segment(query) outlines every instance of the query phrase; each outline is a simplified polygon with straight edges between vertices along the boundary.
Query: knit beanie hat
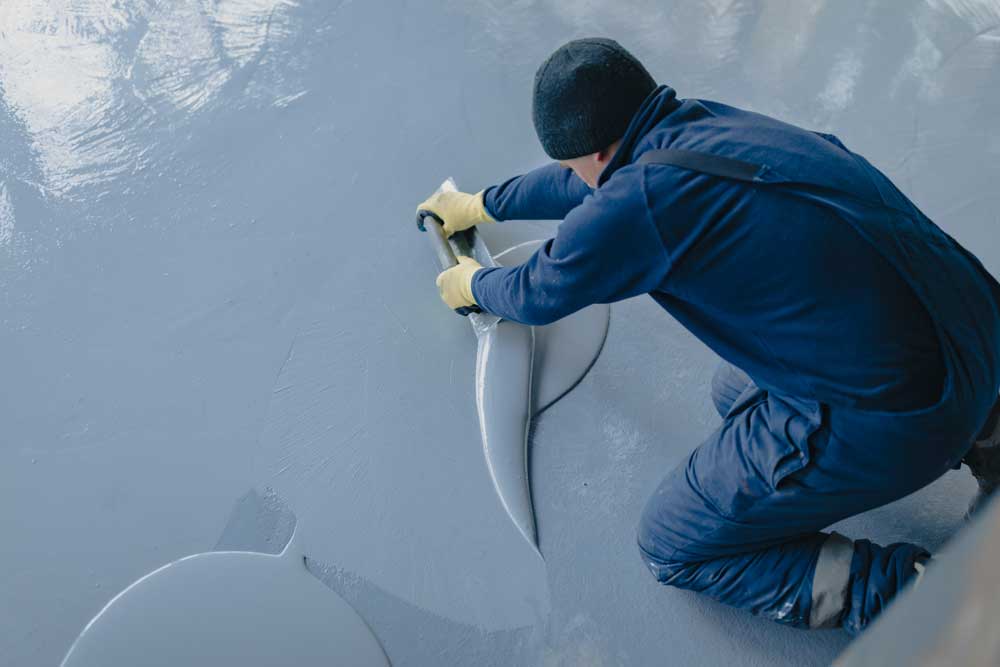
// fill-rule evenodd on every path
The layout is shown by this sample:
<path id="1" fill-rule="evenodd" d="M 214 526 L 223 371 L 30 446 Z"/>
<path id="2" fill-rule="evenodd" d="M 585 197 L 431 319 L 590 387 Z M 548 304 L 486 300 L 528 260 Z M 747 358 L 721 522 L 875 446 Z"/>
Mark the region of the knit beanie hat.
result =
<path id="1" fill-rule="evenodd" d="M 557 160 L 569 159 L 600 151 L 623 136 L 634 114 L 648 95 L 657 87 L 649 73 L 637 59 L 614 40 L 603 38 L 587 38 L 570 41 L 559 48 L 541 64 L 535 76 L 533 96 L 533 122 L 543 148 L 550 157 Z"/>

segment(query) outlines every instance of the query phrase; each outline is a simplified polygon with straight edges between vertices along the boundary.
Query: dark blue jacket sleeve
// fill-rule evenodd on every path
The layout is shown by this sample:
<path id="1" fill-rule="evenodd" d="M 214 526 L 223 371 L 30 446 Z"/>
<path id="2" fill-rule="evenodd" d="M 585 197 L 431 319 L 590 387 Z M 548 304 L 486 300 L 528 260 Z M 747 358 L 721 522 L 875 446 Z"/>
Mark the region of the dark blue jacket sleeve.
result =
<path id="1" fill-rule="evenodd" d="M 609 303 L 652 291 L 666 279 L 670 263 L 658 230 L 650 216 L 643 189 L 640 184 L 642 166 L 622 170 L 567 215 L 558 228 L 556 236 L 542 244 L 529 260 L 519 266 L 489 268 L 477 271 L 473 279 L 472 289 L 475 300 L 484 310 L 507 319 L 530 325 L 542 325 L 550 323 L 594 303 Z"/>
<path id="2" fill-rule="evenodd" d="M 512 178 L 499 185 L 488 188 L 484 194 L 484 203 L 489 214 L 496 220 L 561 220 L 592 191 L 573 171 L 554 162 L 523 175 Z"/>

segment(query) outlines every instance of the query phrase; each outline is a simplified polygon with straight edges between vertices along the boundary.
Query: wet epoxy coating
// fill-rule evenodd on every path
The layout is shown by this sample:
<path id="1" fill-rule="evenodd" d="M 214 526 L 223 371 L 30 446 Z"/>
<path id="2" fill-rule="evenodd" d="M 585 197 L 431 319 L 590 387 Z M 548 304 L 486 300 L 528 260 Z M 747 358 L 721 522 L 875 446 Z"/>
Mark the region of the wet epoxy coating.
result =
<path id="1" fill-rule="evenodd" d="M 170 667 L 231 665 L 270 667 L 275 665 L 385 667 L 390 666 L 378 642 L 357 614 L 339 597 L 328 590 L 309 573 L 293 537 L 280 555 L 230 551 L 222 551 L 185 557 L 142 578 L 113 599 L 86 627 L 62 663 L 62 667 L 106 667 L 110 665 L 138 665 Z"/>
<path id="2" fill-rule="evenodd" d="M 531 420 L 575 387 L 595 362 L 607 335 L 610 308 L 607 304 L 594 304 L 547 326 L 526 326 L 485 313 L 468 313 L 468 319 L 477 338 L 475 381 L 476 406 L 485 461 L 502 506 L 527 543 L 537 551 L 537 535 L 530 488 L 528 433 Z M 437 259 L 441 270 L 453 267 L 457 255 L 473 256 L 484 266 L 514 265 L 525 262 L 544 240 L 523 242 L 494 254 L 477 231 L 472 229 L 446 242 L 452 255 Z M 450 178 L 441 188 L 456 189 Z"/>
<path id="3" fill-rule="evenodd" d="M 718 420 L 707 393 L 716 357 L 645 297 L 613 305 L 606 347 L 576 390 L 540 415 L 531 432 L 531 483 L 542 563 L 505 515 L 483 461 L 474 393 L 475 340 L 466 322 L 439 303 L 428 249 L 413 229 L 413 207 L 449 174 L 471 192 L 545 161 L 529 121 L 531 82 L 537 64 L 567 38 L 600 34 L 618 39 L 682 96 L 716 99 L 835 134 L 889 174 L 935 221 L 1000 274 L 1000 159 L 1000 4 L 992 0 L 639 2 L 584 3 L 555 0 L 505 6 L 490 2 L 367 3 L 271 0 L 149 2 L 6 0 L 0 7 L 0 354 L 4 465 L 0 467 L 0 591 L 0 655 L 5 665 L 56 665 L 86 623 L 131 582 L 176 559 L 214 548 L 235 502 L 255 488 L 273 487 L 301 519 L 301 543 L 314 573 L 345 599 L 375 632 L 393 664 L 828 664 L 847 642 L 842 633 L 793 631 L 653 582 L 636 553 L 634 529 L 642 504 L 664 474 L 711 431 Z M 837 526 L 850 537 L 915 541 L 935 550 L 956 531 L 973 483 L 958 470 L 916 495 Z M 484 230 L 493 248 L 545 236 L 552 224 L 511 222 Z"/>

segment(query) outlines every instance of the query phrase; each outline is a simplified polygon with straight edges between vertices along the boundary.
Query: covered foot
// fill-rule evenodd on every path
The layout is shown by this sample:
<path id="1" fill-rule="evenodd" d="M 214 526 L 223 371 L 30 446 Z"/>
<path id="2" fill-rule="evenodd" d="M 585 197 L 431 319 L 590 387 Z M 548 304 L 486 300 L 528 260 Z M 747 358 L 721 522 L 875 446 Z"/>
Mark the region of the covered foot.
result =
<path id="1" fill-rule="evenodd" d="M 963 460 L 969 467 L 977 482 L 979 488 L 966 513 L 966 518 L 970 518 L 976 511 L 986 503 L 1000 485 L 1000 398 L 994 405 L 983 427 L 977 436 L 972 447 Z"/>

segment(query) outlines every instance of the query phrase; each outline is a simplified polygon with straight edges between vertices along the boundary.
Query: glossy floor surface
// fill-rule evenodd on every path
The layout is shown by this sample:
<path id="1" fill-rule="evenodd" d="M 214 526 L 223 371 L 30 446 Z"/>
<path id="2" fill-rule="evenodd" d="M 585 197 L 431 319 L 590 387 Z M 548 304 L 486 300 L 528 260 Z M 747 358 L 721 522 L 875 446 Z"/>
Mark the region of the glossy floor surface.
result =
<path id="1" fill-rule="evenodd" d="M 713 98 L 835 134 L 890 175 L 934 219 L 1000 275 L 1000 3 L 996 0 L 739 0 L 350 2 L 311 0 L 3 0 L 0 9 L 0 448 L 0 664 L 22 666 L 57 664 L 87 622 L 120 590 L 169 561 L 213 549 L 231 529 L 253 544 L 262 522 L 231 522 L 247 497 L 280 497 L 299 521 L 298 539 L 316 574 L 360 613 L 396 665 L 828 664 L 847 642 L 840 632 L 807 633 L 780 627 L 655 583 L 638 558 L 633 531 L 643 503 L 663 475 L 718 423 L 707 391 L 717 358 L 646 297 L 614 304 L 603 354 L 579 387 L 539 417 L 530 433 L 532 493 L 542 562 L 506 517 L 483 460 L 474 392 L 476 340 L 467 323 L 439 303 L 432 254 L 413 227 L 413 207 L 449 175 L 471 192 L 545 161 L 530 122 L 531 81 L 538 63 L 567 38 L 594 35 L 615 37 L 683 97 Z M 960 470 L 913 496 L 839 526 L 850 537 L 915 541 L 935 550 L 957 531 L 973 484 Z M 497 249 L 550 233 L 553 223 L 510 223 L 487 230 Z"/>

